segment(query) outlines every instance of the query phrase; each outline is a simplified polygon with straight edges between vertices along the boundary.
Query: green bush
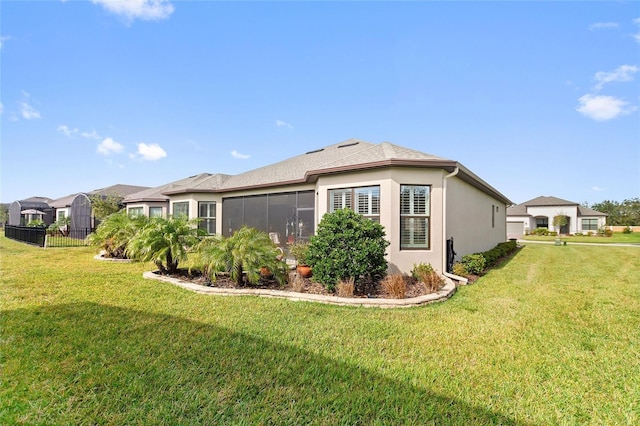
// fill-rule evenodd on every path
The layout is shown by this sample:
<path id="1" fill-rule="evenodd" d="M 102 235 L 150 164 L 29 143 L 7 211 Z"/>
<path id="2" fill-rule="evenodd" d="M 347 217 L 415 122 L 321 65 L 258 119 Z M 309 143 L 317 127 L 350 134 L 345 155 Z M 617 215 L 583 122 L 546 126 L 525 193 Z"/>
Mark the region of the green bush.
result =
<path id="1" fill-rule="evenodd" d="M 471 255 L 466 255 L 462 257 L 462 262 L 469 274 L 479 275 L 485 270 L 486 260 L 482 254 L 469 254 Z"/>
<path id="2" fill-rule="evenodd" d="M 542 227 L 531 230 L 529 233 L 531 235 L 543 236 L 547 236 L 549 235 L 549 231 L 548 228 Z"/>
<path id="3" fill-rule="evenodd" d="M 35 220 L 31 220 L 27 225 L 29 227 L 43 227 L 45 226 L 44 222 L 40 219 L 33 219 Z"/>
<path id="4" fill-rule="evenodd" d="M 369 220 L 349 209 L 342 209 L 334 212 L 325 214 L 319 224 L 316 235 L 311 237 L 307 255 L 307 261 L 312 268 L 315 279 L 332 292 L 335 288 L 338 282 L 354 278 L 357 291 L 359 285 L 371 280 L 381 278 L 386 274 L 387 264 L 385 253 L 389 243 L 385 238 L 384 228 L 379 223 Z"/>
<path id="5" fill-rule="evenodd" d="M 465 277 L 470 274 L 469 273 L 465 265 L 466 264 L 464 264 L 460 262 L 456 262 L 453 266 L 453 274 L 454 274 L 461 277 Z"/>
<path id="6" fill-rule="evenodd" d="M 623 233 L 625 234 L 629 234 L 633 233 L 633 229 L 629 226 L 627 226 L 623 229 Z"/>

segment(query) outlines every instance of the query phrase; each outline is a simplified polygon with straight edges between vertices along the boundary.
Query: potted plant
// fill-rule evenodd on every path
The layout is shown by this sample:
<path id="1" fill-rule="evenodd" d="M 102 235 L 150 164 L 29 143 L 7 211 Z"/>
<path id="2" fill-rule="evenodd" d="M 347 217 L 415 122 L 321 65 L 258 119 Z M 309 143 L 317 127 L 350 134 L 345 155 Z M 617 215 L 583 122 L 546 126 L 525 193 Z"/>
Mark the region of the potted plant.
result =
<path id="1" fill-rule="evenodd" d="M 297 241 L 291 245 L 290 249 L 290 253 L 296 260 L 297 265 L 296 270 L 298 274 L 304 278 L 308 278 L 312 276 L 312 271 L 311 267 L 307 263 L 307 255 L 309 243 L 302 241 Z"/>

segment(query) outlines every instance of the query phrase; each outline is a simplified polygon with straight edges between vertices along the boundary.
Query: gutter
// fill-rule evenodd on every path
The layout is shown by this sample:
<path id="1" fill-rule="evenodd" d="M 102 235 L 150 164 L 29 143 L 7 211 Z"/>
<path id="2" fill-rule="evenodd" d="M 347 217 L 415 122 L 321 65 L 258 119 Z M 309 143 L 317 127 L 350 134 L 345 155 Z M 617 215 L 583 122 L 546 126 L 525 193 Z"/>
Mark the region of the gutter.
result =
<path id="1" fill-rule="evenodd" d="M 443 261 L 442 266 L 443 274 L 448 272 L 446 271 L 447 261 L 447 245 L 446 231 L 447 229 L 446 224 L 447 196 L 447 181 L 448 179 L 457 175 L 460 167 L 456 166 L 455 170 L 447 175 L 443 179 L 442 212 L 442 245 L 443 249 L 442 258 Z"/>

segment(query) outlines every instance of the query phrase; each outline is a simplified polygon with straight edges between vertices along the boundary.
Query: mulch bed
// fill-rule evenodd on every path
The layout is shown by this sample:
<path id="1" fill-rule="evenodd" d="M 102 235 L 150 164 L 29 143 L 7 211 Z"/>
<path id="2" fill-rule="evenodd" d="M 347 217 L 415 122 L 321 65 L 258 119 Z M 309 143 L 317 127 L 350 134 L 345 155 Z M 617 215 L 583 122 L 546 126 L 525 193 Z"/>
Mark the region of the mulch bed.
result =
<path id="1" fill-rule="evenodd" d="M 295 272 L 291 272 L 291 278 L 287 284 L 280 286 L 276 280 L 263 278 L 255 285 L 244 283 L 241 287 L 227 276 L 220 276 L 215 282 L 211 282 L 208 277 L 204 276 L 198 271 L 190 271 L 181 269 L 177 273 L 168 275 L 170 277 L 209 287 L 224 288 L 246 288 L 269 289 L 323 295 L 336 295 L 330 292 L 322 285 L 308 278 L 303 278 L 301 288 L 294 287 Z M 372 298 L 390 298 L 390 295 L 385 293 L 380 282 L 369 282 L 358 286 L 353 297 Z M 429 294 L 425 284 L 407 276 L 405 279 L 407 286 L 405 298 L 411 298 Z"/>

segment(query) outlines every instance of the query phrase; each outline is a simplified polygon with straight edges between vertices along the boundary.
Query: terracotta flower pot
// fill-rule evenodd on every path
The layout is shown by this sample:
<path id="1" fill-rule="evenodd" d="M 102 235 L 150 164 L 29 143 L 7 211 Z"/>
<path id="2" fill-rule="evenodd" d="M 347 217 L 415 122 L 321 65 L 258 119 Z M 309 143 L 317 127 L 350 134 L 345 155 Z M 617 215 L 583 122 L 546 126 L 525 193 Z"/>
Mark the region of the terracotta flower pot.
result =
<path id="1" fill-rule="evenodd" d="M 299 275 L 304 278 L 308 278 L 312 276 L 312 269 L 310 266 L 306 265 L 298 265 L 296 270 Z"/>

